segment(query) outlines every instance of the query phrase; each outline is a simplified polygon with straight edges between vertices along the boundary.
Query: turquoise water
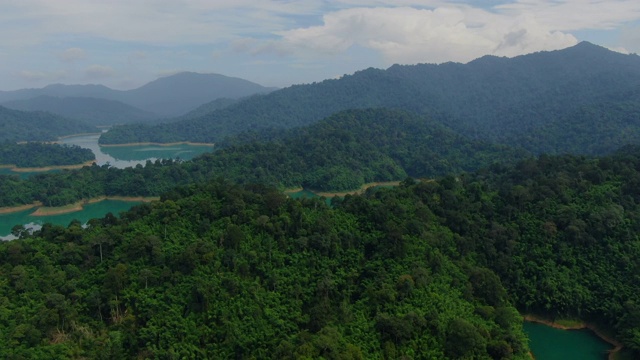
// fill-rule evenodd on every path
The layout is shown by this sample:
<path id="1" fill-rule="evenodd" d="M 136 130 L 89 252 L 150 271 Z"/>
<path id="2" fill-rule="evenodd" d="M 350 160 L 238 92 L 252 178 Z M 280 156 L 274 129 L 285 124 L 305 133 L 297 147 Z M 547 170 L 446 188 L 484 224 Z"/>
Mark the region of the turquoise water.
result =
<path id="1" fill-rule="evenodd" d="M 536 359 L 537 360 L 607 360 L 608 352 L 614 347 L 600 338 L 593 332 L 587 329 L 579 330 L 562 330 L 541 324 L 532 322 L 524 322 L 524 330 L 530 340 L 530 347 Z"/>
<path id="2" fill-rule="evenodd" d="M 84 224 L 90 219 L 95 218 L 101 218 L 110 212 L 117 216 L 121 212 L 129 210 L 133 206 L 140 202 L 134 202 L 110 200 L 105 200 L 101 202 L 85 205 L 84 210 L 65 214 L 46 216 L 35 216 L 29 215 L 35 211 L 36 208 L 20 212 L 7 214 L 0 214 L 0 238 L 5 238 L 11 234 L 11 229 L 14 225 L 19 224 L 27 225 L 29 227 L 34 225 L 37 227 L 47 222 L 59 225 L 66 226 L 75 218 Z"/>
<path id="3" fill-rule="evenodd" d="M 150 145 L 111 147 L 102 147 L 98 145 L 99 134 L 93 135 L 82 135 L 65 138 L 60 141 L 64 144 L 75 145 L 92 150 L 96 157 L 96 162 L 99 166 L 109 163 L 112 167 L 122 168 L 135 166 L 139 164 L 144 165 L 147 160 L 154 161 L 158 159 L 165 159 L 169 158 L 187 160 L 204 153 L 212 151 L 212 146 L 190 145 L 160 146 Z M 67 226 L 72 220 L 76 219 L 84 223 L 93 218 L 101 218 L 109 212 L 116 214 L 129 209 L 137 203 L 131 202 L 106 200 L 98 203 L 86 205 L 82 211 L 52 216 L 30 216 L 36 209 L 9 214 L 0 215 L 0 239 L 7 239 L 14 225 L 19 224 L 38 227 L 46 222 Z M 6 169 L 0 169 L 0 174 L 6 174 L 17 175 L 23 178 L 38 173 L 19 173 Z"/>
<path id="4" fill-rule="evenodd" d="M 82 135 L 65 138 L 60 141 L 64 144 L 75 145 L 92 150 L 96 157 L 96 164 L 101 166 L 107 163 L 114 167 L 122 168 L 135 166 L 139 164 L 144 165 L 147 160 L 154 161 L 158 159 L 174 159 L 189 160 L 199 155 L 213 150 L 213 146 L 197 145 L 190 145 L 184 144 L 167 146 L 149 145 L 121 146 L 105 147 L 98 145 L 99 134 L 93 135 Z"/>
<path id="5" fill-rule="evenodd" d="M 202 154 L 213 150 L 213 146 L 199 145 L 189 145 L 185 144 L 166 146 L 148 145 L 106 147 L 98 146 L 99 134 L 92 135 L 82 135 L 65 138 L 60 140 L 61 144 L 75 145 L 92 150 L 96 158 L 95 163 L 100 166 L 109 163 L 111 167 L 121 168 L 132 167 L 139 164 L 144 165 L 147 160 L 154 161 L 158 159 L 173 159 L 190 160 L 195 157 Z M 10 169 L 4 168 L 0 168 L 0 175 L 17 175 L 22 178 L 25 178 L 42 172 L 15 172 Z"/>

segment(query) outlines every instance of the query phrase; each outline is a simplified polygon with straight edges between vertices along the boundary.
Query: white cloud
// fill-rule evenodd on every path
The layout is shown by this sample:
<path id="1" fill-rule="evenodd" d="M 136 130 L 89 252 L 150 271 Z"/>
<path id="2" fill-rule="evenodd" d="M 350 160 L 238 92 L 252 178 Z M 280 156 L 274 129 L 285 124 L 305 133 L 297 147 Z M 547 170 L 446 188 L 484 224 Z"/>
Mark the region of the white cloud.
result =
<path id="1" fill-rule="evenodd" d="M 516 17 L 506 16 L 479 9 L 462 6 L 460 7 L 440 7 L 432 10 L 407 7 L 389 8 L 356 8 L 337 11 L 324 16 L 323 25 L 286 31 L 281 33 L 282 39 L 278 46 L 288 48 L 299 54 L 317 51 L 328 53 L 341 53 L 355 45 L 379 51 L 389 63 L 404 63 L 456 61 L 465 62 L 486 54 L 509 56 L 542 50 L 558 49 L 577 44 L 577 39 L 571 35 L 556 31 L 538 22 L 533 17 L 523 16 Z"/>
<path id="2" fill-rule="evenodd" d="M 351 72 L 369 66 L 379 67 L 396 63 L 467 61 L 486 54 L 513 56 L 536 51 L 557 49 L 575 44 L 579 40 L 589 40 L 610 48 L 640 52 L 640 40 L 637 22 L 640 18 L 640 1 L 636 0 L 427 0 L 65 0 L 0 0 L 0 77 L 12 80 L 41 78 L 43 82 L 51 79 L 60 67 L 68 71 L 67 80 L 76 82 L 102 78 L 107 83 L 148 81 L 161 69 L 206 70 L 257 79 L 266 77 L 281 87 L 296 81 L 318 80 L 322 77 Z M 85 68 L 88 56 L 99 58 L 100 65 Z M 291 71 L 309 66 L 324 67 L 322 71 Z M 6 82 L 2 86 L 18 87 L 23 85 Z M 50 61 L 52 53 L 61 61 Z M 25 69 L 38 70 L 19 75 Z M 606 32 L 601 29 L 620 30 Z"/>
<path id="3" fill-rule="evenodd" d="M 640 2 L 636 0 L 610 0 L 606 1 L 600 0 L 519 0 L 509 4 L 500 5 L 495 8 L 505 15 L 514 15 L 528 14 L 533 17 L 540 23 L 559 31 L 571 31 L 589 29 L 613 29 L 623 24 L 640 18 Z"/>
<path id="4" fill-rule="evenodd" d="M 59 58 L 63 61 L 68 62 L 72 62 L 86 58 L 86 54 L 84 50 L 80 48 L 75 47 L 73 48 L 69 48 L 65 50 L 59 54 Z"/>

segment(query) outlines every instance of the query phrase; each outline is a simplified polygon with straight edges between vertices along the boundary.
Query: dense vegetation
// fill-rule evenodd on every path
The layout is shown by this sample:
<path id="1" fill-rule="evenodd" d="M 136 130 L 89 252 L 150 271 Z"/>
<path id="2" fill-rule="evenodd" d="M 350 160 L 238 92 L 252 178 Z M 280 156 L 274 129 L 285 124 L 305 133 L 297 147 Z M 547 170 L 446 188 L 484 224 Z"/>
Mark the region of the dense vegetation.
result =
<path id="1" fill-rule="evenodd" d="M 2 106 L 18 110 L 27 111 L 45 111 L 59 115 L 68 118 L 83 121 L 88 124 L 96 126 L 105 126 L 136 122 L 148 122 L 158 118 L 158 115 L 144 111 L 127 104 L 117 101 L 86 97 L 70 97 L 62 98 L 50 96 L 40 96 L 30 99 L 18 100 L 2 103 Z"/>
<path id="2" fill-rule="evenodd" d="M 20 144 L 5 142 L 0 144 L 0 165 L 14 165 L 18 167 L 39 167 L 82 164 L 88 161 L 95 160 L 95 156 L 92 151 L 75 145 L 73 146 L 32 142 Z"/>
<path id="3" fill-rule="evenodd" d="M 508 162 L 525 156 L 522 152 L 467 139 L 457 135 L 435 122 L 403 112 L 379 109 L 344 111 L 307 128 L 293 129 L 283 134 L 275 134 L 271 142 L 253 141 L 247 144 L 232 145 L 249 141 L 245 138 L 229 140 L 225 148 L 184 163 L 166 160 L 126 169 L 93 166 L 77 171 L 65 171 L 53 174 L 42 174 L 23 180 L 0 176 L 0 189 L 8 190 L 0 193 L 0 206 L 18 205 L 38 201 L 49 206 L 58 206 L 84 199 L 107 195 L 142 196 L 157 196 L 177 185 L 187 184 L 221 176 L 239 183 L 264 183 L 282 188 L 302 186 L 316 190 L 353 190 L 368 182 L 402 180 L 408 175 L 419 178 L 435 176 L 477 169 L 497 161 Z"/>
<path id="4" fill-rule="evenodd" d="M 217 142 L 228 135 L 250 130 L 259 131 L 270 128 L 288 128 L 308 125 L 341 110 L 380 107 L 399 109 L 429 115 L 455 131 L 470 137 L 516 146 L 522 145 L 533 153 L 563 153 L 570 150 L 582 154 L 601 155 L 613 146 L 640 141 L 639 122 L 640 56 L 619 54 L 588 43 L 581 43 L 574 47 L 558 51 L 536 53 L 508 59 L 487 56 L 465 64 L 449 63 L 437 65 L 426 64 L 406 66 L 395 65 L 386 70 L 368 69 L 337 79 L 306 85 L 297 85 L 262 96 L 256 96 L 200 117 L 154 126 L 119 126 L 100 137 L 100 143 L 167 142 L 182 141 Z M 608 114 L 606 118 L 597 113 Z M 592 145 L 602 143 L 601 147 Z"/>
<path id="5" fill-rule="evenodd" d="M 524 160 L 513 166 L 494 165 L 481 171 L 420 182 L 407 178 L 398 188 L 371 189 L 362 196 L 348 196 L 329 207 L 320 199 L 292 200 L 277 191 L 258 185 L 240 187 L 221 180 L 176 189 L 164 195 L 161 202 L 139 206 L 119 219 L 111 215 L 91 222 L 85 230 L 76 221 L 66 228 L 48 225 L 31 236 L 18 226 L 13 230 L 22 240 L 0 244 L 0 300 L 0 350 L 5 358 L 60 356 L 100 358 L 148 357 L 253 358 L 432 358 L 525 359 L 527 348 L 517 310 L 547 317 L 572 317 L 590 321 L 613 333 L 633 359 L 640 356 L 640 290 L 638 282 L 640 247 L 640 147 L 626 147 L 610 157 L 545 156 Z"/>
<path id="6" fill-rule="evenodd" d="M 276 191 L 258 186 L 246 188 L 213 182 L 203 186 L 191 186 L 169 193 L 161 202 L 135 208 L 120 220 L 110 215 L 83 230 L 76 221 L 67 228 L 47 225 L 32 237 L 23 233 L 23 239 L 0 244 L 0 300 L 0 356 L 7 359 L 56 357 L 108 359 L 121 358 L 233 358 L 316 359 L 426 358 L 527 359 L 527 346 L 520 317 L 508 300 L 499 279 L 492 271 L 449 255 L 457 239 L 424 204 L 413 219 L 377 199 L 350 199 L 339 209 L 329 209 L 322 200 L 294 201 Z M 406 202 L 407 211 L 413 211 L 411 202 Z"/>
<path id="7" fill-rule="evenodd" d="M 0 106 L 0 142 L 39 141 L 50 141 L 57 140 L 58 137 L 73 134 L 99 132 L 96 128 L 83 122 L 64 118 L 50 113 L 42 112 L 29 112 L 14 110 Z"/>
<path id="8" fill-rule="evenodd" d="M 293 129 L 272 137 L 271 141 L 265 142 L 236 137 L 226 141 L 224 149 L 203 156 L 193 166 L 206 162 L 211 166 L 211 173 L 221 175 L 236 182 L 257 182 L 288 187 L 303 187 L 315 190 L 349 190 L 358 188 L 365 183 L 405 179 L 409 175 L 417 178 L 438 176 L 477 169 L 495 162 L 510 163 L 525 156 L 525 152 L 468 139 L 453 132 L 435 121 L 401 111 L 377 109 L 343 111 L 311 126 Z"/>

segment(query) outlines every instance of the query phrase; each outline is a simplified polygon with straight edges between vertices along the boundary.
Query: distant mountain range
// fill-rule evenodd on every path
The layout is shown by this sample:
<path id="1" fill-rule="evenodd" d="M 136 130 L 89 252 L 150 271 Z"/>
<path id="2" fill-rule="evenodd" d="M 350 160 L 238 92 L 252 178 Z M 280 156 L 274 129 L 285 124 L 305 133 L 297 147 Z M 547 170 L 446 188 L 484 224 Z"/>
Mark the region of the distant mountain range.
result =
<path id="1" fill-rule="evenodd" d="M 185 72 L 160 78 L 136 89 L 124 91 L 116 90 L 100 85 L 68 85 L 56 84 L 37 89 L 25 89 L 13 91 L 0 91 L 0 105 L 16 109 L 49 111 L 61 115 L 103 125 L 118 123 L 128 123 L 160 118 L 168 118 L 182 115 L 204 104 L 220 98 L 234 99 L 275 90 L 243 79 L 214 74 L 204 74 L 189 72 Z M 106 124 L 104 120 L 114 120 Z"/>
<path id="2" fill-rule="evenodd" d="M 72 119 L 82 121 L 95 126 L 132 123 L 141 122 L 146 122 L 157 119 L 159 115 L 131 106 L 119 101 L 85 97 L 57 97 L 42 95 L 31 99 L 15 100 L 6 102 L 1 105 L 13 109 L 25 111 L 45 111 Z"/>
<path id="3" fill-rule="evenodd" d="M 200 116 L 152 126 L 124 126 L 115 128 L 101 137 L 101 143 L 194 141 L 201 142 L 217 142 L 227 136 L 249 130 L 282 129 L 307 125 L 342 110 L 364 108 L 383 108 L 401 109 L 428 115 L 457 132 L 472 138 L 492 141 L 515 146 L 524 146 L 534 153 L 577 151 L 585 154 L 611 150 L 627 142 L 640 142 L 639 101 L 632 96 L 640 90 L 640 56 L 624 55 L 584 41 L 573 47 L 556 51 L 542 52 L 510 58 L 486 56 L 465 64 L 458 63 L 406 65 L 395 65 L 386 70 L 370 68 L 345 77 L 306 85 L 296 85 L 264 95 L 254 96 Z M 617 121 L 610 121 L 594 114 L 606 108 L 616 108 Z M 563 140 L 568 137 L 585 144 L 600 143 L 597 148 L 578 148 Z M 606 134 L 591 130 L 607 127 Z M 620 123 L 620 117 L 624 117 L 624 127 Z"/>

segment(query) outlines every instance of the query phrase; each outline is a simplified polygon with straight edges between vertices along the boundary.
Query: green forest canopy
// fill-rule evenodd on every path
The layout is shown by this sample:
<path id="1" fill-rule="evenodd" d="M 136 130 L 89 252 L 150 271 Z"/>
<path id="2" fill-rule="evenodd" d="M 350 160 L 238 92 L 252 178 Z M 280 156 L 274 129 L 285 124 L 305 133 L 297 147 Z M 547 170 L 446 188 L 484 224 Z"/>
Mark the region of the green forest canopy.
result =
<path id="1" fill-rule="evenodd" d="M 72 146 L 65 145 L 34 142 L 24 143 L 19 144 L 8 142 L 0 143 L 0 165 L 14 165 L 18 167 L 40 167 L 82 164 L 95 159 L 95 156 L 90 149 L 82 148 L 76 145 Z"/>
<path id="2" fill-rule="evenodd" d="M 47 225 L 31 236 L 18 227 L 13 230 L 22 240 L 0 243 L 0 267 L 5 281 L 0 282 L 0 351 L 5 358 L 59 356 L 101 358 L 170 357 L 235 358 L 325 358 L 330 359 L 419 358 L 528 359 L 527 347 L 519 311 L 550 317 L 570 317 L 592 322 L 616 335 L 632 358 L 640 355 L 640 290 L 637 283 L 640 221 L 640 147 L 628 147 L 609 157 L 544 156 L 524 160 L 513 166 L 496 165 L 476 172 L 421 182 L 408 178 L 398 188 L 369 190 L 362 196 L 348 196 L 328 207 L 322 199 L 292 200 L 278 191 L 259 185 L 239 186 L 220 180 L 177 188 L 165 194 L 160 202 L 138 206 L 119 218 L 109 215 L 82 228 L 76 221 L 65 227 Z"/>
<path id="3" fill-rule="evenodd" d="M 434 121 L 405 112 L 380 109 L 344 111 L 311 126 L 276 134 L 271 141 L 255 140 L 245 144 L 248 139 L 230 139 L 224 148 L 186 162 L 165 160 L 125 169 L 118 169 L 107 166 L 86 167 L 80 170 L 38 175 L 23 180 L 0 176 L 0 206 L 29 204 L 38 201 L 48 206 L 58 206 L 102 196 L 157 196 L 177 185 L 199 182 L 221 176 L 238 183 L 259 183 L 272 185 L 280 188 L 305 187 L 317 190 L 354 190 L 367 182 L 401 180 L 409 175 L 417 178 L 432 177 L 478 169 L 498 161 L 508 163 L 526 156 L 526 152 L 466 139 Z"/>

